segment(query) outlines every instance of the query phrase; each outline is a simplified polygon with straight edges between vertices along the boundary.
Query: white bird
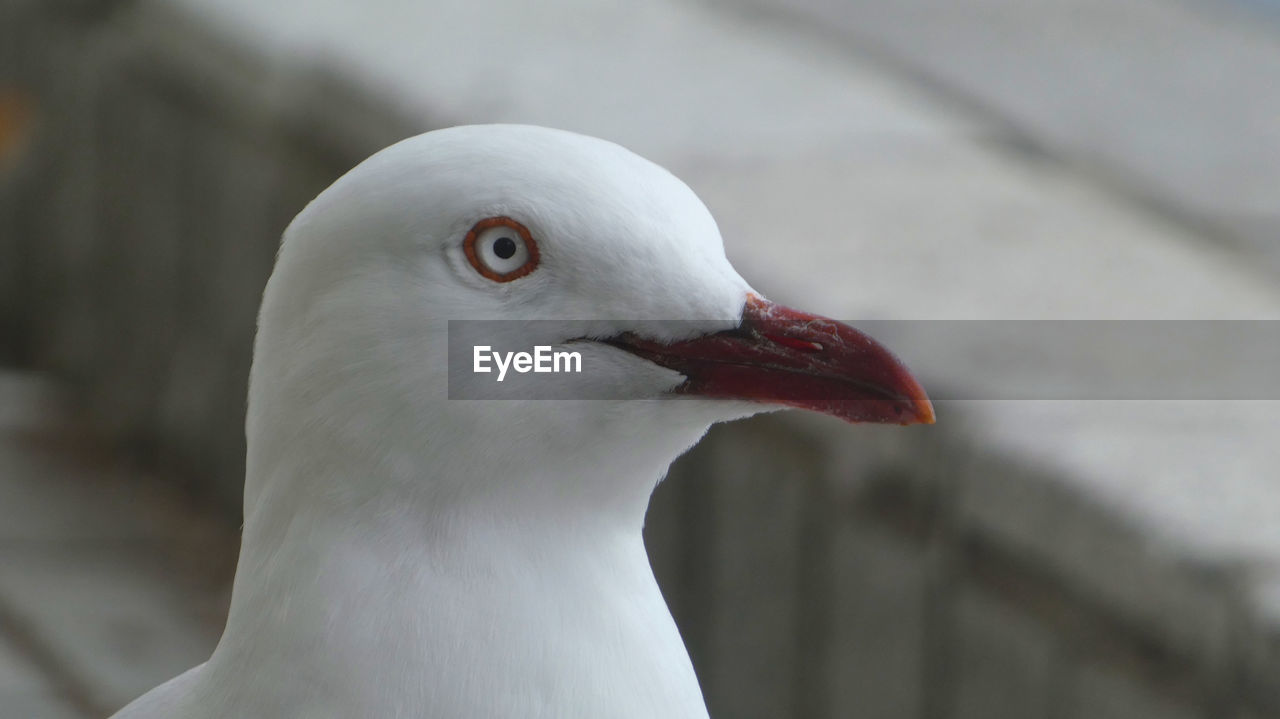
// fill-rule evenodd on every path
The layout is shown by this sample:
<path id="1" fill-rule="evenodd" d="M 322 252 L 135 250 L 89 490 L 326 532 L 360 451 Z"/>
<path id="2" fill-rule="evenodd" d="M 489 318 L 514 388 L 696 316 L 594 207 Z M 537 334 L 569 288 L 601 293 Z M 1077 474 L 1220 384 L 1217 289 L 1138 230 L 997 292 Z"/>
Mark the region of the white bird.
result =
<path id="1" fill-rule="evenodd" d="M 289 225 L 263 298 L 249 389 L 243 540 L 226 628 L 209 660 L 140 697 L 116 715 L 119 719 L 308 718 L 706 718 L 706 709 L 692 666 L 650 569 L 641 530 L 650 494 L 673 460 L 715 423 L 782 406 L 802 407 L 857 421 L 932 423 L 934 412 L 919 385 L 888 352 L 850 327 L 772 304 L 755 293 L 726 260 L 716 222 L 691 190 L 667 171 L 610 142 L 541 127 L 488 125 L 450 128 L 413 137 L 375 154 L 322 192 Z M 596 380 L 619 390 L 614 399 L 572 399 L 577 374 L 537 376 L 568 399 L 450 399 L 450 362 L 448 320 L 520 320 L 511 341 L 575 349 Z M 574 332 L 544 340 L 560 326 Z"/>

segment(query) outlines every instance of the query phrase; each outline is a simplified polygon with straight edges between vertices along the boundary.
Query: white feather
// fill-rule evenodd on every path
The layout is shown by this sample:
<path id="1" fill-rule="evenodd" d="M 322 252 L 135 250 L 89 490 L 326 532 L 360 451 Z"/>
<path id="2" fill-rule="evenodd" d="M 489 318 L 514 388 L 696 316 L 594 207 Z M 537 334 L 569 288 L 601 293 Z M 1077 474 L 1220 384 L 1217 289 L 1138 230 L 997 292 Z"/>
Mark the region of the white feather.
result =
<path id="1" fill-rule="evenodd" d="M 655 332 L 715 331 L 738 321 L 749 288 L 727 262 L 715 222 L 691 190 L 665 170 L 607 142 L 558 131 L 524 126 L 470 126 L 427 133 L 386 149 L 355 168 L 318 197 L 290 224 L 264 297 L 250 385 L 244 537 L 225 634 L 208 662 L 146 694 L 117 715 L 120 719 L 493 717 L 682 718 L 707 716 L 690 662 L 650 570 L 640 533 L 649 495 L 674 458 L 699 439 L 711 422 L 749 414 L 755 407 L 706 401 L 469 401 L 447 399 L 446 324 L 449 319 L 590 319 L 602 334 L 641 329 L 636 320 L 699 320 Z M 542 264 L 529 276 L 504 285 L 481 277 L 462 256 L 462 238 L 476 221 L 496 214 L 516 217 L 538 238 Z M 679 375 L 603 345 L 584 343 L 606 380 L 657 395 L 681 381 Z"/>

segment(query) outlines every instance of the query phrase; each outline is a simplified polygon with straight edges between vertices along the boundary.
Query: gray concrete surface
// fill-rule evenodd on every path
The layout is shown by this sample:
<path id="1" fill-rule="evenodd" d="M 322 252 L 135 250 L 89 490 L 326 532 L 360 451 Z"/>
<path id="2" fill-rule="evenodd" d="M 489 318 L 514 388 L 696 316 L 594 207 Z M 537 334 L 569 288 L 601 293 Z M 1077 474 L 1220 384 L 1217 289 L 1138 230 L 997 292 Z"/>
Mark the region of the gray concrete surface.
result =
<path id="1" fill-rule="evenodd" d="M 1277 19 L 1241 3 L 1206 0 L 1108 0 L 1097 2 L 1038 2 L 909 0 L 902 2 L 819 0 L 755 0 L 750 3 L 715 3 L 729 12 L 748 7 L 785 18 L 817 34 L 830 37 L 878 67 L 931 88 L 1003 128 L 1017 143 L 1067 159 L 1099 182 L 1159 212 L 1196 225 L 1201 232 L 1248 249 L 1274 272 L 1280 272 L 1280 202 L 1271 190 L 1280 180 L 1280 102 L 1273 87 L 1280 70 L 1280 37 Z"/>
<path id="2" fill-rule="evenodd" d="M 1174 0 L 1082 5 L 1064 2 L 723 4 L 673 0 L 655 3 L 376 3 L 147 0 L 89 14 L 77 3 L 8 3 L 8 80 L 37 97 L 47 118 L 0 194 L 0 243 L 25 269 L 0 296 L 0 313 L 20 341 L 14 356 L 58 373 L 83 401 L 83 422 L 137 452 L 158 481 L 133 482 L 140 467 L 21 434 L 0 448 L 0 539 L 13 553 L 0 571 L 0 672 L 8 666 L 17 699 L 54 712 L 100 712 L 207 654 L 229 564 L 188 559 L 229 555 L 227 534 L 176 531 L 203 515 L 170 491 L 180 475 L 233 511 L 239 496 L 243 391 L 254 310 L 281 228 L 309 197 L 365 154 L 408 132 L 473 120 L 539 122 L 606 136 L 655 158 L 686 179 L 717 214 L 734 264 L 772 298 L 842 318 L 1280 319 L 1280 291 L 1265 258 L 1274 230 L 1265 187 L 1280 166 L 1273 127 L 1280 43 L 1245 16 Z M 1280 561 L 1277 402 L 944 402 L 930 430 L 858 429 L 790 414 L 716 430 L 658 490 L 647 536 L 656 567 L 716 713 L 738 717 L 1280 717 Z M 935 347 L 956 360 L 924 379 L 927 386 L 953 387 L 1002 368 L 987 355 Z M 40 400 L 5 411 L 20 424 L 45 416 Z"/>

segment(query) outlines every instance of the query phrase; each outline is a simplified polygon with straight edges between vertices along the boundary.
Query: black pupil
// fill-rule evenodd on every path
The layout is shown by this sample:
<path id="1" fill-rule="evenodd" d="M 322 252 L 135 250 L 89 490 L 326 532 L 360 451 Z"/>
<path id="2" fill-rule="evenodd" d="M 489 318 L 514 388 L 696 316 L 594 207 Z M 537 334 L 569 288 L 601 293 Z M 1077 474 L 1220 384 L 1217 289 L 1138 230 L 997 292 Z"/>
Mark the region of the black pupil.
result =
<path id="1" fill-rule="evenodd" d="M 504 236 L 497 239 L 494 243 L 492 248 L 495 255 L 502 259 L 509 259 L 516 254 L 517 248 L 515 241 L 508 237 Z"/>

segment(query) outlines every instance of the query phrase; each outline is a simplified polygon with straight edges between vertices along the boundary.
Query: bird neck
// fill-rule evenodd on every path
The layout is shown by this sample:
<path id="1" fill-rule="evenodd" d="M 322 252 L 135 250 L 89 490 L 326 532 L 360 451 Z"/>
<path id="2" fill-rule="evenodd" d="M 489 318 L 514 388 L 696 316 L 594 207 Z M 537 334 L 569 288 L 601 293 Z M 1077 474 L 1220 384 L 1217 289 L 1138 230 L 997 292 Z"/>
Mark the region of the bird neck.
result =
<path id="1" fill-rule="evenodd" d="M 211 696 L 240 698 L 227 709 L 282 717 L 297 709 L 299 691 L 316 704 L 306 716 L 522 716 L 705 717 L 705 707 L 688 657 L 650 569 L 641 534 L 642 517 L 574 512 L 552 517 L 487 503 L 442 502 L 430 507 L 391 491 L 356 504 L 298 500 L 293 482 L 264 482 L 254 511 L 248 513 L 228 624 L 210 665 Z"/>

